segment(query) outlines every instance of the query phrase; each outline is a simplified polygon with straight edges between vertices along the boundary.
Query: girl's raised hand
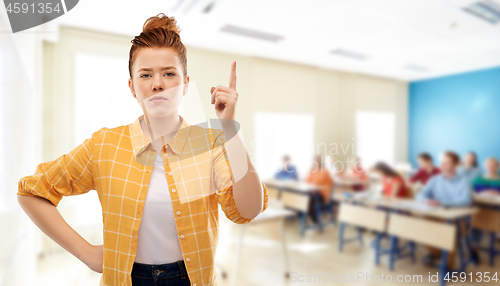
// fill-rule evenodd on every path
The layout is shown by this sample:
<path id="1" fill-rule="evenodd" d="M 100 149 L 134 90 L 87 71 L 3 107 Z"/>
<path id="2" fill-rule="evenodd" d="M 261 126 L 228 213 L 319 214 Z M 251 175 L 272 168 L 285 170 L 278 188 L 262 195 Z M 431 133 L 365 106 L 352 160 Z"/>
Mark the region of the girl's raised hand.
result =
<path id="1" fill-rule="evenodd" d="M 217 115 L 219 119 L 228 119 L 235 120 L 235 112 L 237 100 L 239 95 L 236 90 L 236 61 L 233 61 L 231 67 L 230 75 L 229 80 L 229 87 L 219 85 L 211 88 L 211 104 L 214 104 Z"/>

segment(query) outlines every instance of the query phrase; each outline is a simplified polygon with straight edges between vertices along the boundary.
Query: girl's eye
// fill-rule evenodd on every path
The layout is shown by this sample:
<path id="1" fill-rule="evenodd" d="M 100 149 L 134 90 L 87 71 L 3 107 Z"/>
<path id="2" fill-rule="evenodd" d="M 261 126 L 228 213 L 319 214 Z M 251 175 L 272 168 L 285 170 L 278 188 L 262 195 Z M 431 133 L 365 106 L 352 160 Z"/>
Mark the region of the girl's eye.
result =
<path id="1" fill-rule="evenodd" d="M 148 74 L 143 74 L 139 77 L 142 78 L 150 77 L 150 75 Z M 166 73 L 166 75 L 170 77 L 175 76 L 175 73 Z"/>

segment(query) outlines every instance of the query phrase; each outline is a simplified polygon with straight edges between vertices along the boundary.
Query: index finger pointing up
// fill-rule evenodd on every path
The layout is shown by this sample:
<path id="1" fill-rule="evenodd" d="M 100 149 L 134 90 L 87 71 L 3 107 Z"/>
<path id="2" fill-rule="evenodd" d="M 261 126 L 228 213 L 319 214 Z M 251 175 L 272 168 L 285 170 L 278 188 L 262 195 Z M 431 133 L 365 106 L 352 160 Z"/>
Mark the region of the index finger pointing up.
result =
<path id="1" fill-rule="evenodd" d="M 231 69 L 229 81 L 229 88 L 236 90 L 236 61 L 233 61 L 231 67 Z"/>

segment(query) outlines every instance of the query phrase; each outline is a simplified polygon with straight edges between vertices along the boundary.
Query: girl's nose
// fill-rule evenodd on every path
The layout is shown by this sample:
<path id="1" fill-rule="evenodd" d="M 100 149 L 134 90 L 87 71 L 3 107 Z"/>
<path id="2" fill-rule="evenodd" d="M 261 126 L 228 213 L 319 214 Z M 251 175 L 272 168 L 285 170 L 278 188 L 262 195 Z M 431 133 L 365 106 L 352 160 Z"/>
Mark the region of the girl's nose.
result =
<path id="1" fill-rule="evenodd" d="M 160 81 L 162 80 L 155 79 L 153 83 L 152 89 L 155 91 L 160 90 L 164 90 L 164 87 L 162 82 Z"/>

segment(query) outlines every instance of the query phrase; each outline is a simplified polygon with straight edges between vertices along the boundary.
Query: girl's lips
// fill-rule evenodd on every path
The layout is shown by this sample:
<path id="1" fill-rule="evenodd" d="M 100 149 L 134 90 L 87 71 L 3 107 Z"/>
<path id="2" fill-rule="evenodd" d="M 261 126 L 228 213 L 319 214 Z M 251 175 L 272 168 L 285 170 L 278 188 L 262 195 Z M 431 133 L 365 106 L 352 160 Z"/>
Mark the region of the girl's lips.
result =
<path id="1" fill-rule="evenodd" d="M 157 99 L 150 100 L 153 102 L 156 103 L 162 102 L 167 100 L 166 99 L 159 98 Z"/>

